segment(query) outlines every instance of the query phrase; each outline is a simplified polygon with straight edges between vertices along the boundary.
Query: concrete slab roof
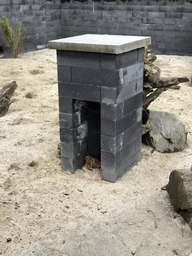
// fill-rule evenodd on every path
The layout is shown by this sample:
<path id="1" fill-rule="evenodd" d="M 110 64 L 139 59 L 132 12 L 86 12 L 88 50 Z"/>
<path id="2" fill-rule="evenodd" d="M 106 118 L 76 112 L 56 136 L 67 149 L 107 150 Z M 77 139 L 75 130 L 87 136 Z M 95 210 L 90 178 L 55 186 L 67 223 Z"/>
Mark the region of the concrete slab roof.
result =
<path id="1" fill-rule="evenodd" d="M 151 44 L 151 37 L 135 36 L 119 35 L 115 35 L 93 34 L 86 34 L 84 35 L 83 35 L 71 37 L 60 39 L 49 41 L 48 46 L 51 49 L 63 50 L 68 51 L 75 51 L 92 52 L 114 54 L 119 54 L 133 50 L 139 48 L 141 48 L 150 44 Z"/>

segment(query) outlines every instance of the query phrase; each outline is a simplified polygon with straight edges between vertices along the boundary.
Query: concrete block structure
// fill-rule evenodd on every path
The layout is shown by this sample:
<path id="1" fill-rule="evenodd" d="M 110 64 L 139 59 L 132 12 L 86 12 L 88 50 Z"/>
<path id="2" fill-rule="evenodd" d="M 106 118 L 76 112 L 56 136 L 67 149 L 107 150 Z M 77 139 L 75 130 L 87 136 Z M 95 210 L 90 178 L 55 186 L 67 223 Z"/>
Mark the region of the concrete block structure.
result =
<path id="1" fill-rule="evenodd" d="M 85 164 L 85 157 L 88 155 L 96 158 L 101 161 L 102 174 L 102 178 L 107 181 L 114 182 L 135 165 L 140 159 L 142 117 L 143 83 L 144 46 L 150 45 L 150 37 L 121 36 L 103 35 L 83 35 L 64 39 L 54 40 L 49 42 L 49 48 L 57 49 L 58 80 L 59 94 L 60 137 L 61 145 L 61 164 L 64 170 L 68 170 L 73 172 Z"/>

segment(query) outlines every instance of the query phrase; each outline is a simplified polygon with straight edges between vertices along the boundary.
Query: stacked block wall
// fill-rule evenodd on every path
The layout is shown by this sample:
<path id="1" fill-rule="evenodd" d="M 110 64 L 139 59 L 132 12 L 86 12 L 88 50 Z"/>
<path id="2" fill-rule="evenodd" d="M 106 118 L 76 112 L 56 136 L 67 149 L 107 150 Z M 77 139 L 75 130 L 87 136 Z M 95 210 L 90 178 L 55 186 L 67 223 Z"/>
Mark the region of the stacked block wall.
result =
<path id="1" fill-rule="evenodd" d="M 48 40 L 52 40 L 61 37 L 61 4 L 59 0 L 0 0 L 0 17 L 5 16 L 7 17 L 12 27 L 16 19 L 17 20 L 22 21 L 24 26 L 26 30 L 25 33 L 25 37 L 23 45 L 20 52 L 26 52 L 31 50 L 35 50 L 42 47 L 43 48 L 47 47 Z M 8 47 L 7 49 L 4 43 L 0 38 L 0 46 L 4 47 L 6 51 L 5 52 L 6 55 L 10 55 Z M 0 37 L 2 36 L 2 32 L 0 28 Z"/>
<path id="2" fill-rule="evenodd" d="M 87 102 L 96 102 L 100 103 L 100 121 L 101 125 L 100 130 L 100 155 L 102 167 L 102 178 L 109 181 L 114 182 L 139 161 L 140 157 L 142 114 L 143 88 L 143 74 L 144 48 L 140 48 L 123 54 L 116 55 L 95 53 L 79 52 L 57 51 L 59 91 L 60 131 L 62 165 L 63 169 L 73 172 L 78 168 L 82 168 L 88 150 L 87 137 L 93 135 L 89 131 L 89 124 L 87 120 L 86 106 Z"/>
<path id="3" fill-rule="evenodd" d="M 130 169 L 140 160 L 142 116 L 143 90 L 143 72 L 144 52 L 144 48 L 140 48 L 120 55 L 104 55 L 104 62 L 102 66 L 109 77 L 115 82 L 115 79 L 106 72 L 116 72 L 116 87 L 112 82 L 101 86 L 101 148 L 102 178 L 109 181 L 115 181 Z"/>
<path id="4" fill-rule="evenodd" d="M 152 42 L 150 47 L 155 54 L 160 54 L 192 55 L 192 49 L 191 45 L 192 39 L 192 0 L 191 3 L 186 0 L 171 1 L 167 0 L 140 0 L 142 1 L 134 0 L 130 1 L 116 0 L 78 0 L 63 1 L 61 7 L 62 37 L 66 37 L 71 36 L 89 33 L 104 34 L 117 34 L 126 35 L 147 36 L 151 36 Z"/>
<path id="5" fill-rule="evenodd" d="M 12 25 L 16 19 L 22 20 L 27 30 L 25 40 L 21 51 L 23 52 L 36 49 L 38 45 L 46 45 L 49 40 L 89 33 L 104 34 L 115 34 L 145 36 L 151 36 L 152 40 L 151 49 L 157 54 L 165 54 L 192 55 L 192 49 L 191 45 L 192 39 L 192 1 L 182 0 L 175 1 L 163 0 L 156 1 L 152 0 L 134 0 L 130 1 L 120 0 L 33 0 L 0 0 L 0 18 L 4 15 L 9 19 Z M 3 43 L 0 38 L 0 47 Z"/>

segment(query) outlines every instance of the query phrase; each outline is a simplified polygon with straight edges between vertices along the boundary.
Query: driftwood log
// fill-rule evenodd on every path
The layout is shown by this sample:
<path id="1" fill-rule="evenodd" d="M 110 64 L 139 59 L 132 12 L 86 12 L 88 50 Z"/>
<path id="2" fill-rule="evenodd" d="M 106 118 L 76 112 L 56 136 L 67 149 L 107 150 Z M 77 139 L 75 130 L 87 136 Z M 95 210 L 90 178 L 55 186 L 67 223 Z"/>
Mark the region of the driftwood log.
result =
<path id="1" fill-rule="evenodd" d="M 189 81 L 189 78 L 185 77 L 180 77 L 162 78 L 161 76 L 161 72 L 160 68 L 156 67 L 153 63 L 157 58 L 158 57 L 154 54 L 149 54 L 150 52 L 147 47 L 145 47 L 144 58 L 144 75 L 143 96 L 143 116 L 146 116 L 143 119 L 142 132 L 143 136 L 145 134 L 151 129 L 150 126 L 149 120 L 146 118 L 147 114 L 147 110 L 150 104 L 155 100 L 165 91 L 174 86 L 175 90 L 181 88 L 177 85 L 180 83 Z"/>
<path id="2" fill-rule="evenodd" d="M 11 103 L 11 98 L 13 95 L 17 87 L 17 85 L 15 81 L 12 82 L 6 85 L 1 89 L 0 90 L 0 117 L 4 116 L 7 112 L 12 102 Z"/>

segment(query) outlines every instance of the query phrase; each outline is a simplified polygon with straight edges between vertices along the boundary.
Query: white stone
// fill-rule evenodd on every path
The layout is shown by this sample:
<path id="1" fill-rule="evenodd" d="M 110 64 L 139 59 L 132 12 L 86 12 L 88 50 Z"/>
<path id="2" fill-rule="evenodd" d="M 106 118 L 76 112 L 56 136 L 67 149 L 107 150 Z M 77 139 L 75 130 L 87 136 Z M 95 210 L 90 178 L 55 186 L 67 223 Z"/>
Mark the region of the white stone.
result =
<path id="1" fill-rule="evenodd" d="M 60 39 L 49 41 L 48 45 L 50 49 L 64 50 L 71 51 L 97 52 L 104 53 L 115 54 L 119 54 L 149 45 L 151 42 L 151 38 L 149 37 L 136 36 L 116 35 L 112 35 L 90 34 L 86 34 L 84 35 L 83 35 L 71 37 Z"/>

